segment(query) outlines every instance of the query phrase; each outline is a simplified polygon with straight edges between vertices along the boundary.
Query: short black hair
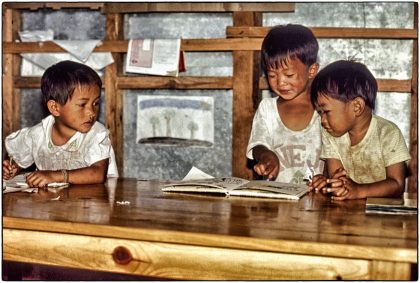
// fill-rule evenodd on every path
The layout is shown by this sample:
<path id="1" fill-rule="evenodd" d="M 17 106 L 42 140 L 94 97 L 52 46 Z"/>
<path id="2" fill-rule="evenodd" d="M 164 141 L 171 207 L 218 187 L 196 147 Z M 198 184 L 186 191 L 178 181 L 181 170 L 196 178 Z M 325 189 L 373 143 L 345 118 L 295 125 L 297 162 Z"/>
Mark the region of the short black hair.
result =
<path id="1" fill-rule="evenodd" d="M 101 79 L 95 70 L 86 65 L 72 61 L 66 60 L 55 64 L 47 68 L 41 79 L 41 89 L 43 97 L 42 98 L 43 105 L 47 105 L 48 100 L 54 100 L 63 106 L 72 96 L 75 88 L 79 85 L 83 86 L 92 85 L 97 85 L 101 90 L 102 84 Z"/>
<path id="2" fill-rule="evenodd" d="M 370 108 L 374 111 L 377 91 L 377 82 L 375 78 L 369 70 L 364 64 L 350 60 L 340 60 L 329 64 L 320 71 L 313 80 L 311 87 L 311 101 L 314 106 L 316 106 L 318 96 L 323 95 L 344 102 L 348 102 L 360 96 Z"/>
<path id="3" fill-rule="evenodd" d="M 308 67 L 317 62 L 318 50 L 319 49 L 318 42 L 316 38 L 310 29 L 304 26 L 295 24 L 289 24 L 285 25 L 278 25 L 273 27 L 266 36 L 263 41 L 261 51 L 261 66 L 266 76 L 267 74 L 267 68 L 272 68 L 277 69 L 282 64 L 286 63 L 289 58 L 294 59 L 298 59 Z"/>

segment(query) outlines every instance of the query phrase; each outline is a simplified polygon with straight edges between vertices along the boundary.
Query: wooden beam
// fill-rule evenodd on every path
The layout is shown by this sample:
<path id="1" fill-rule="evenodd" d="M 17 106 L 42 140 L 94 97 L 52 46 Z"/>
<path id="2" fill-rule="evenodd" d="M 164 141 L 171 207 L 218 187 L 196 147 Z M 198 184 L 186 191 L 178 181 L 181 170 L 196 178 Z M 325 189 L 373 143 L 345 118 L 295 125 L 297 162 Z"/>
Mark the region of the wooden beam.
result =
<path id="1" fill-rule="evenodd" d="M 381 92 L 393 92 L 410 93 L 412 88 L 411 84 L 411 80 L 406 80 L 386 79 L 377 79 L 378 87 L 378 91 Z M 265 90 L 269 89 L 268 84 L 265 78 L 266 77 L 260 77 L 259 81 L 259 85 L 260 89 Z"/>
<path id="2" fill-rule="evenodd" d="M 118 76 L 115 80 L 115 87 L 118 89 L 232 89 L 233 84 L 232 77 L 170 77 L 148 76 Z M 13 79 L 13 83 L 16 88 L 28 89 L 33 88 L 40 88 L 41 77 L 25 77 L 15 76 Z M 104 83 L 104 88 L 108 91 L 110 90 L 108 84 Z M 104 76 L 103 81 L 107 80 Z"/>
<path id="3" fill-rule="evenodd" d="M 98 10 L 103 8 L 104 3 L 96 2 L 8 2 L 3 4 L 3 9 L 29 10 L 50 9 L 56 10 L 68 8 L 74 9 L 77 8 L 77 9 L 84 8 L 94 10 Z"/>
<path id="4" fill-rule="evenodd" d="M 259 77 L 260 53 L 255 50 L 242 50 L 233 52 L 234 63 L 233 74 L 233 98 L 232 121 L 232 176 L 248 179 L 254 179 L 254 174 L 252 167 L 248 166 L 248 160 L 246 156 L 246 151 L 250 135 L 254 115 L 259 96 L 258 81 Z M 262 17 L 261 13 L 243 12 L 234 12 L 233 18 L 235 26 L 254 25 L 262 25 Z"/>
<path id="5" fill-rule="evenodd" d="M 222 51 L 259 50 L 263 39 L 248 39 L 236 38 L 234 39 L 184 39 L 181 43 L 181 50 L 186 51 Z M 51 41 L 44 42 L 3 42 L 3 53 L 6 54 L 31 53 L 66 52 L 65 50 Z M 108 40 L 110 41 L 105 41 L 94 49 L 94 52 L 109 52 L 126 53 L 128 49 L 128 40 Z"/>
<path id="6" fill-rule="evenodd" d="M 418 39 L 413 41 L 412 73 L 411 84 L 412 95 L 411 96 L 410 130 L 410 143 L 409 147 L 411 158 L 409 162 L 409 169 L 410 175 L 408 179 L 408 192 L 418 192 Z M 418 4 L 417 1 L 414 5 L 414 28 L 418 31 Z"/>
<path id="7" fill-rule="evenodd" d="M 140 3 L 133 2 L 129 3 L 112 3 L 106 2 L 101 12 L 108 13 L 140 13 L 163 12 L 224 12 L 246 11 L 263 12 L 294 12 L 296 4 L 292 3 L 258 2 L 250 3 L 218 2 L 220 3 L 212 2 L 177 2 L 155 3 L 154 2 Z"/>
<path id="8" fill-rule="evenodd" d="M 114 63 L 109 65 L 105 68 L 104 79 L 103 77 L 105 92 L 105 126 L 110 132 L 110 137 L 115 153 L 118 170 L 120 176 L 124 176 L 123 171 L 124 154 L 123 141 L 124 136 L 122 119 L 123 115 L 122 111 L 123 107 L 122 102 L 123 104 L 121 91 L 117 88 L 118 67 L 122 65 L 122 54 L 118 53 L 112 53 Z M 123 14 L 110 14 L 112 13 L 106 15 L 106 40 L 119 40 L 123 38 Z"/>
<path id="9" fill-rule="evenodd" d="M 143 76 L 125 76 L 123 77 L 119 77 L 117 81 L 117 87 L 124 89 L 231 89 L 233 84 L 232 81 L 232 77 L 165 77 Z"/>
<path id="10" fill-rule="evenodd" d="M 379 28 L 333 28 L 314 27 L 310 28 L 317 38 L 349 38 L 372 39 L 417 39 L 417 29 L 401 29 Z M 233 27 L 231 26 L 227 28 L 226 34 L 228 38 L 241 38 L 245 37 L 256 38 L 264 38 L 265 36 L 272 27 Z"/>

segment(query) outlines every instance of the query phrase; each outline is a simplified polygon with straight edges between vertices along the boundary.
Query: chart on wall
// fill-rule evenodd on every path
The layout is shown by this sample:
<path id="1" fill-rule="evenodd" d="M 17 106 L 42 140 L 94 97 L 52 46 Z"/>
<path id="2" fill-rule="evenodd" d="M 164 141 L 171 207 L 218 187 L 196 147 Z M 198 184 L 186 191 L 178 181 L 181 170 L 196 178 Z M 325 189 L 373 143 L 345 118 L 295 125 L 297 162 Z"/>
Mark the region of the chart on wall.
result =
<path id="1" fill-rule="evenodd" d="M 172 145 L 205 146 L 212 146 L 214 143 L 214 101 L 213 97 L 194 96 L 173 96 L 139 95 L 137 98 L 137 143 Z"/>

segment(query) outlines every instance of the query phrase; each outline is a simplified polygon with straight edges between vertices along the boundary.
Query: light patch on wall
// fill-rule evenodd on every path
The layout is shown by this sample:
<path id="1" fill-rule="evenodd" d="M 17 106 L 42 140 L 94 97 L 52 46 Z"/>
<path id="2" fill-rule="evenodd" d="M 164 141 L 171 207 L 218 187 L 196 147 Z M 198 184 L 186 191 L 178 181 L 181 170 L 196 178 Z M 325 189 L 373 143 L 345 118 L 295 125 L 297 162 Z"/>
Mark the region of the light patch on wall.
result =
<path id="1" fill-rule="evenodd" d="M 138 143 L 147 143 L 169 145 L 198 146 L 212 146 L 214 142 L 214 101 L 213 97 L 208 97 L 198 96 L 194 97 L 188 96 L 171 96 L 139 95 L 137 98 L 137 139 Z"/>

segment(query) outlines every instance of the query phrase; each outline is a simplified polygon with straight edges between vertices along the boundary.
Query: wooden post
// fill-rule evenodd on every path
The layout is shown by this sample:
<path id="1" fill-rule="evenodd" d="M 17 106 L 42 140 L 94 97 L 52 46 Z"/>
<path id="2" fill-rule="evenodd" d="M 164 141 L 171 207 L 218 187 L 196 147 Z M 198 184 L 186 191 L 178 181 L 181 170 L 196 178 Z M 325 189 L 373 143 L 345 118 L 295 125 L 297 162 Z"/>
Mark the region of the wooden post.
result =
<path id="1" fill-rule="evenodd" d="M 13 54 L 3 54 L 3 66 L 2 105 L 3 117 L 2 132 L 3 138 L 20 128 L 20 89 L 15 88 L 14 78 L 19 75 L 21 59 L 19 55 Z M 21 22 L 20 17 L 20 12 L 13 9 L 3 9 L 3 42 L 14 42 L 17 36 L 17 31 L 19 30 Z M 4 147 L 2 152 L 5 152 Z"/>
<path id="2" fill-rule="evenodd" d="M 232 175 L 238 177 L 249 179 L 253 179 L 253 172 L 252 168 L 247 168 L 246 148 L 248 143 L 257 101 L 259 96 L 259 84 L 260 68 L 259 51 L 233 51 L 234 66 L 233 73 L 233 90 L 232 131 Z M 262 17 L 261 13 L 245 12 L 233 12 L 233 18 L 234 26 L 261 26 L 262 22 Z"/>
<path id="3" fill-rule="evenodd" d="M 122 94 L 122 90 L 119 90 L 117 84 L 117 79 L 119 71 L 117 66 L 121 66 L 122 60 L 122 55 L 118 53 L 112 53 L 114 63 L 106 67 L 104 78 L 105 100 L 105 126 L 110 130 L 110 138 L 115 152 L 119 175 L 123 177 L 123 133 L 122 108 L 123 103 Z M 106 14 L 106 36 L 105 40 L 121 40 L 123 37 L 123 14 Z"/>
<path id="4" fill-rule="evenodd" d="M 417 192 L 418 188 L 418 127 L 418 72 L 418 39 L 414 39 L 413 42 L 412 73 L 411 84 L 411 103 L 410 126 L 410 147 L 409 147 L 411 158 L 409 165 L 410 176 L 408 179 L 408 192 Z M 416 29 L 418 34 L 418 3 L 414 3 L 414 29 Z"/>

